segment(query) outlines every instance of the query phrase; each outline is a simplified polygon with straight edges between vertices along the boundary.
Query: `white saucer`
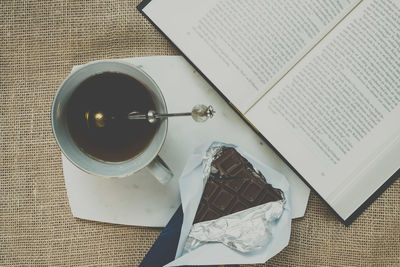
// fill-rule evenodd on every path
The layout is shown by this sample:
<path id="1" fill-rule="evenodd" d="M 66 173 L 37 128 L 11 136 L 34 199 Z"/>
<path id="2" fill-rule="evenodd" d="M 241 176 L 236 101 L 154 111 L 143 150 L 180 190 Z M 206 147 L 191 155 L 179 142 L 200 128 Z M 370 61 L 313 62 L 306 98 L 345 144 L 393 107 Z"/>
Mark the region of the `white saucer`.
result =
<path id="1" fill-rule="evenodd" d="M 190 117 L 172 118 L 169 121 L 168 135 L 160 154 L 164 160 L 174 172 L 174 177 L 168 185 L 163 186 L 145 169 L 136 174 L 122 179 L 110 178 L 101 178 L 87 174 L 80 170 L 63 157 L 63 166 L 65 181 L 71 209 L 73 216 L 84 219 L 121 224 L 160 227 L 165 225 L 180 204 L 178 185 L 177 181 L 184 167 L 187 158 L 192 152 L 194 148 L 203 143 L 214 141 L 236 144 L 276 170 L 282 173 L 288 178 L 291 187 L 292 211 L 292 218 L 304 216 L 310 190 L 290 169 L 234 111 L 210 85 L 180 56 L 163 56 L 159 57 L 131 58 L 125 60 L 140 66 L 153 78 L 162 90 L 167 103 L 169 112 L 183 112 L 190 111 L 195 104 L 213 105 L 217 113 L 214 118 L 204 123 L 195 123 Z"/>

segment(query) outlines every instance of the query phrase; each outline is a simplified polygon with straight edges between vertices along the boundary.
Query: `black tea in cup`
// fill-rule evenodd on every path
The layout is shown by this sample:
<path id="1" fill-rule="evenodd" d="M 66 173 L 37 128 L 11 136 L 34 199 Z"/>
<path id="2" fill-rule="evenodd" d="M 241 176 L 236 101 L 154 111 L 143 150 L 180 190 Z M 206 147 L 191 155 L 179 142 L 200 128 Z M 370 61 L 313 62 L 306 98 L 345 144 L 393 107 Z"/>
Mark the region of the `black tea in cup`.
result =
<path id="1" fill-rule="evenodd" d="M 103 161 L 114 162 L 119 162 L 131 159 L 141 154 L 148 146 L 151 142 L 159 126 L 159 123 L 152 124 L 145 120 L 128 120 L 128 114 L 133 111 L 145 114 L 150 110 L 155 110 L 155 104 L 149 90 L 145 86 L 135 79 L 127 75 L 116 72 L 104 72 L 90 77 L 81 83 L 73 93 L 67 105 L 67 125 L 72 138 L 76 144 L 82 151 L 90 156 Z"/>

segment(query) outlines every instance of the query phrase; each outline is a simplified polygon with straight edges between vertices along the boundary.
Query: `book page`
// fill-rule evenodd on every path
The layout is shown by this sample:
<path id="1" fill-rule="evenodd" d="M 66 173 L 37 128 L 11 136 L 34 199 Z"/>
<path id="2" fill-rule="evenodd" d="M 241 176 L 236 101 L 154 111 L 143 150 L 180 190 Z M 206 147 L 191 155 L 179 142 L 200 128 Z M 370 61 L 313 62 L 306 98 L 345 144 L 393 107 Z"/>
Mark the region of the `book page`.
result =
<path id="1" fill-rule="evenodd" d="M 340 215 L 346 218 L 392 175 L 400 168 L 400 27 L 400 1 L 365 0 L 297 65 L 262 99 L 245 115 L 266 138 Z"/>
<path id="2" fill-rule="evenodd" d="M 303 56 L 347 14 L 360 2 L 355 0 L 305 0 L 284 1 L 278 0 L 205 0 L 201 1 L 193 0 L 153 0 L 142 10 L 223 94 L 243 113 L 270 88 Z"/>

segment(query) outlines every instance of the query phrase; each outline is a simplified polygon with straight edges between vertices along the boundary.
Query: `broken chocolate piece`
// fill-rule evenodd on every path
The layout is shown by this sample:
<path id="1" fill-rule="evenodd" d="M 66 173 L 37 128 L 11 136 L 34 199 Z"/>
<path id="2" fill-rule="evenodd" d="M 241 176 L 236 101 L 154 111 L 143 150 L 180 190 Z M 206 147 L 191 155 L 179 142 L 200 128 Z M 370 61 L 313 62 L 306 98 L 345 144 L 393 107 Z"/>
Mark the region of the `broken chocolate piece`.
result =
<path id="1" fill-rule="evenodd" d="M 266 203 L 283 199 L 283 194 L 281 190 L 273 188 L 270 184 L 267 183 L 264 177 L 260 172 L 256 171 L 252 165 L 233 148 L 229 147 L 222 147 L 221 151 L 211 164 L 213 170 L 210 174 L 205 186 L 201 200 L 195 216 L 194 223 L 211 220 Z"/>

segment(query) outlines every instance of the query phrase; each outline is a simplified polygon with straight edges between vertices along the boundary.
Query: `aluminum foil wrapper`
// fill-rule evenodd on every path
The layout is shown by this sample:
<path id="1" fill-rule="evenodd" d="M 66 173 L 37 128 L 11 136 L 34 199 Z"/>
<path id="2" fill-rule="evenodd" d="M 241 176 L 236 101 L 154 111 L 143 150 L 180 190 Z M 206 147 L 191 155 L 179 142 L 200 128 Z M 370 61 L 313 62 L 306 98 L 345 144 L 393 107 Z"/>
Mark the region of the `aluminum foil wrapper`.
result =
<path id="1" fill-rule="evenodd" d="M 204 158 L 203 159 L 203 185 L 205 185 L 208 178 L 210 174 L 212 167 L 211 165 L 213 161 L 214 160 L 219 157 L 219 156 L 222 151 L 222 147 L 223 145 L 224 144 L 215 142 L 216 143 L 212 143 L 205 154 Z M 224 145 L 224 146 L 229 147 L 235 147 L 225 144 Z"/>
<path id="2" fill-rule="evenodd" d="M 283 194 L 283 199 L 278 201 L 270 202 L 212 220 L 197 223 L 193 225 L 184 246 L 184 253 L 189 252 L 204 244 L 211 242 L 220 242 L 233 249 L 244 253 L 256 250 L 265 247 L 272 238 L 271 228 L 275 221 L 281 217 L 286 200 Z M 207 180 L 213 167 L 211 165 L 214 159 L 218 158 L 222 149 L 222 144 L 218 143 L 214 143 L 208 150 L 203 160 L 204 166 L 203 172 L 204 178 L 203 186 L 205 186 Z M 225 147 L 230 145 L 223 144 Z"/>

